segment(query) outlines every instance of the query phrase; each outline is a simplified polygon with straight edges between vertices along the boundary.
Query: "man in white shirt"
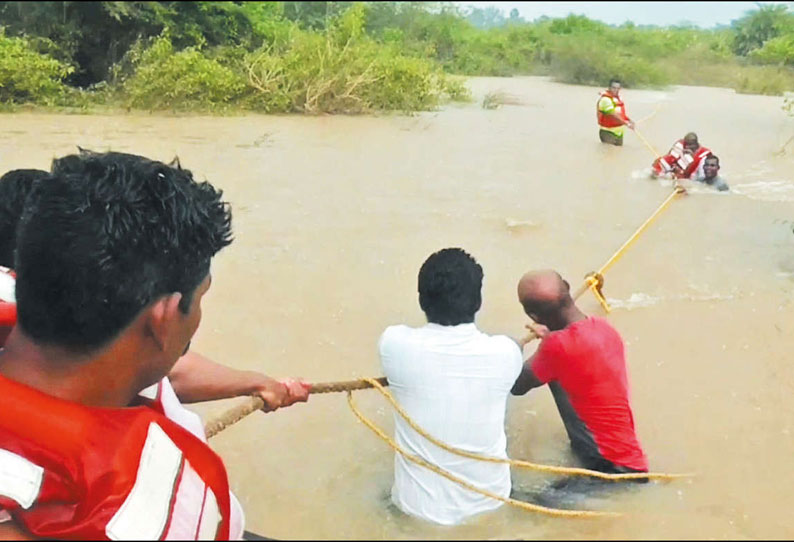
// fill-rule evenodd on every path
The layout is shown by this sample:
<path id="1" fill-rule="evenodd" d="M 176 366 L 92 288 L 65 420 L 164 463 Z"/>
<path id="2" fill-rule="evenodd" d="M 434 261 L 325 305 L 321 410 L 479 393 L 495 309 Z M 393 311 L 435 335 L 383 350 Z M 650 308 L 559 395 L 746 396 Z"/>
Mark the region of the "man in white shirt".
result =
<path id="1" fill-rule="evenodd" d="M 517 344 L 506 336 L 490 336 L 478 330 L 474 322 L 475 316 L 481 305 L 482 267 L 468 254 L 459 248 L 448 248 L 432 254 L 421 267 L 418 278 L 419 301 L 429 323 L 419 328 L 397 325 L 388 327 L 379 340 L 379 350 L 383 368 L 393 394 L 411 418 L 432 436 L 453 447 L 482 455 L 507 458 L 504 425 L 507 397 L 522 368 L 522 355 Z M 473 515 L 498 508 L 502 502 L 471 491 L 423 467 L 410 462 L 397 452 L 395 456 L 395 476 L 391 500 L 405 513 L 433 522 L 448 525 L 458 524 Z M 509 465 L 485 462 L 452 454 L 439 448 L 416 433 L 402 418 L 395 414 L 395 439 L 401 447 L 477 487 L 508 498 L 511 488 Z"/>

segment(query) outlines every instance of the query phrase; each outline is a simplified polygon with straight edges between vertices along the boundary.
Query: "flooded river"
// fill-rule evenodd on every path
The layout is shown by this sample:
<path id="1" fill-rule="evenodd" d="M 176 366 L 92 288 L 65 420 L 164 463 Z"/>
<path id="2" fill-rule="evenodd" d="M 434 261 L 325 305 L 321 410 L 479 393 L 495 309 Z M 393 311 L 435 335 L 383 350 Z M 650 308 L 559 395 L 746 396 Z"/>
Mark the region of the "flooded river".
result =
<path id="1" fill-rule="evenodd" d="M 178 155 L 184 167 L 222 188 L 233 206 L 236 241 L 215 259 L 212 287 L 203 304 L 204 319 L 193 343 L 196 350 L 231 366 L 317 382 L 380 375 L 376 344 L 382 330 L 393 323 L 422 324 L 415 279 L 423 259 L 440 248 L 459 245 L 475 256 L 484 268 L 483 306 L 476 319 L 483 331 L 521 336 L 526 319 L 514 293 L 517 281 L 529 268 L 550 267 L 559 270 L 576 288 L 585 274 L 598 268 L 671 192 L 670 186 L 642 177 L 653 156 L 637 137 L 628 131 L 623 149 L 599 143 L 594 111 L 599 88 L 561 85 L 542 78 L 479 78 L 469 81 L 476 101 L 414 116 L 357 117 L 245 116 L 240 117 L 88 116 L 9 114 L 0 116 L 0 170 L 23 167 L 48 168 L 51 159 L 80 147 L 131 152 L 166 161 Z M 605 293 L 614 308 L 609 318 L 626 340 L 635 422 L 653 471 L 698 473 L 696 479 L 646 485 L 581 507 L 626 513 L 620 519 L 558 519 L 504 507 L 461 527 L 443 528 L 406 518 L 388 506 L 394 452 L 352 416 L 343 394 L 322 395 L 278 413 L 252 415 L 213 438 L 212 446 L 225 459 L 234 489 L 246 509 L 248 530 L 274 538 L 389 539 L 793 538 L 794 454 L 794 144 L 785 155 L 774 154 L 794 131 L 794 119 L 786 118 L 780 97 L 738 95 L 727 89 L 677 87 L 662 91 L 624 90 L 624 99 L 642 134 L 661 152 L 690 130 L 719 156 L 731 194 L 700 188 L 677 200 L 606 275 Z M 572 465 L 566 434 L 546 387 L 508 401 L 508 432 L 510 457 L 557 465 Z M 354 395 L 362 410 L 390 433 L 393 427 L 391 407 L 373 390 Z M 498 90 L 512 94 L 522 103 L 485 111 L 479 104 L 485 92 Z M 210 419 L 241 400 L 202 404 L 195 410 Z M 515 485 L 533 487 L 547 478 L 514 470 Z M 597 302 L 587 293 L 579 304 L 588 313 L 603 314 Z"/>

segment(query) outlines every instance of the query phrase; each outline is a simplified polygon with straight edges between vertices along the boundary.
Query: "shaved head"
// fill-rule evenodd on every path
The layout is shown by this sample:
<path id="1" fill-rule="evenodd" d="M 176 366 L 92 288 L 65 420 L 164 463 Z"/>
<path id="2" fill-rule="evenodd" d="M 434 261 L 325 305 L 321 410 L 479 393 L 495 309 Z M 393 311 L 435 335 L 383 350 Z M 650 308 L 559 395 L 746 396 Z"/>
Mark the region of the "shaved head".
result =
<path id="1" fill-rule="evenodd" d="M 555 270 L 536 270 L 524 274 L 518 284 L 517 292 L 519 300 L 527 314 L 535 321 L 544 325 L 559 318 L 562 311 L 572 303 L 569 285 Z"/>

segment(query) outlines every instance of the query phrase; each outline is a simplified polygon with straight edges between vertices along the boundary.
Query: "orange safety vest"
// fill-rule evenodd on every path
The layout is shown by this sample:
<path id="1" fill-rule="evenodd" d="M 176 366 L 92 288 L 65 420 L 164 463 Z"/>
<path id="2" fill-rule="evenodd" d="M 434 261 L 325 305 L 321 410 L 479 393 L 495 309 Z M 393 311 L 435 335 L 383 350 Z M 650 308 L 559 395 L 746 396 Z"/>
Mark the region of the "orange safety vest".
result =
<path id="1" fill-rule="evenodd" d="M 614 128 L 624 125 L 611 116 L 615 114 L 625 121 L 629 120 L 625 110 L 625 103 L 617 96 L 612 95 L 610 91 L 602 91 L 596 104 L 597 121 L 599 125 L 606 128 Z M 617 110 L 610 114 L 605 114 L 599 109 L 598 104 L 603 97 L 607 97 L 611 99 Z"/>

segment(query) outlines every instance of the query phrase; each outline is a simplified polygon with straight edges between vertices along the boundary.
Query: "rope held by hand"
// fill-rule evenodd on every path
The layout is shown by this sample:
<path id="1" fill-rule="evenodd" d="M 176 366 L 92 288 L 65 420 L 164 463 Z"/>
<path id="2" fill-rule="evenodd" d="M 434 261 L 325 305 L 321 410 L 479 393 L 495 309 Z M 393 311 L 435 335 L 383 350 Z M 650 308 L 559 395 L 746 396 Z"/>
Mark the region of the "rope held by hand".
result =
<path id="1" fill-rule="evenodd" d="M 259 396 L 253 396 L 246 402 L 230 409 L 215 419 L 208 422 L 205 426 L 205 433 L 208 439 L 254 412 L 261 410 L 264 406 L 264 402 Z M 329 382 L 312 384 L 309 393 L 312 394 L 318 394 L 350 391 L 371 388 L 374 386 L 365 379 L 355 379 L 357 380 Z M 383 386 L 388 386 L 387 378 L 383 377 L 374 380 Z"/>

